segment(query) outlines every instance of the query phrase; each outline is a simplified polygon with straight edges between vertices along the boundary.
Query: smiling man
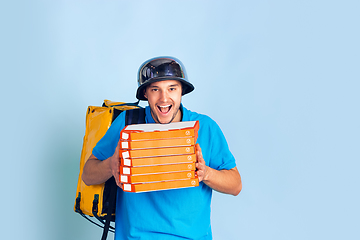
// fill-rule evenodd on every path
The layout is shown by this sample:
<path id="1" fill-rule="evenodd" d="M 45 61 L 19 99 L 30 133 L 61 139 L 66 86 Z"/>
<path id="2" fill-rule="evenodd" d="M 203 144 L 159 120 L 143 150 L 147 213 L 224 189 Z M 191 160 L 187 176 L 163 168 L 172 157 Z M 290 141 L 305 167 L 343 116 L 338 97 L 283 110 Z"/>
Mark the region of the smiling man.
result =
<path id="1" fill-rule="evenodd" d="M 119 172 L 119 133 L 124 128 L 126 112 L 121 113 L 111 126 L 105 136 L 101 139 L 93 150 L 93 153 L 85 165 L 82 178 L 85 183 L 90 185 L 103 183 L 114 175 L 119 187 L 117 197 L 115 239 L 166 239 L 212 239 L 210 219 L 210 210 L 212 190 L 233 195 L 238 195 L 242 187 L 241 178 L 236 166 L 235 160 L 229 149 L 225 138 L 219 126 L 208 116 L 187 110 L 181 103 L 182 96 L 193 91 L 194 87 L 188 80 L 183 64 L 177 58 L 167 57 L 158 57 L 147 61 L 139 68 L 138 79 L 139 85 L 136 96 L 140 100 L 148 101 L 148 105 L 145 109 L 145 122 L 166 124 L 171 122 L 188 121 L 199 121 L 200 125 L 196 147 L 197 162 L 196 166 L 200 184 L 199 187 L 140 193 L 123 192 L 118 180 Z"/>
<path id="2" fill-rule="evenodd" d="M 163 80 L 165 81 L 160 81 L 149 84 L 149 85 L 144 92 L 144 97 L 148 100 L 149 106 L 151 110 L 151 114 L 155 122 L 163 124 L 173 122 L 177 122 L 181 121 L 181 116 L 180 105 L 181 101 L 182 91 L 181 82 L 174 80 Z"/>

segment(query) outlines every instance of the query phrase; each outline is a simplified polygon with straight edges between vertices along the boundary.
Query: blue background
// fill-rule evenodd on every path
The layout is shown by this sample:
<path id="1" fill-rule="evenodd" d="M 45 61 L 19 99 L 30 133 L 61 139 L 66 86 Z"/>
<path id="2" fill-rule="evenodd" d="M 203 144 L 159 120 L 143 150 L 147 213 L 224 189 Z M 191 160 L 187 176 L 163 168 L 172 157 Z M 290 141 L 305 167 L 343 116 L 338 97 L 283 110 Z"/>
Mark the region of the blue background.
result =
<path id="1" fill-rule="evenodd" d="M 0 205 L 2 209 L 0 239 L 100 239 L 101 230 L 73 212 L 79 168 L 79 160 L 84 133 L 85 113 L 88 105 L 100 105 L 104 99 L 135 102 L 137 71 L 142 62 L 155 56 L 168 55 L 177 57 L 184 63 L 190 80 L 196 87 L 195 91 L 182 99 L 187 108 L 210 116 L 221 126 L 236 160 L 243 182 L 243 190 L 238 197 L 214 193 L 212 207 L 212 222 L 214 239 L 359 239 L 359 166 L 359 119 L 359 68 L 360 64 L 359 1 L 280 1 L 227 1 L 39 1 L 14 1 L 2 2 L 0 9 L 1 148 L 1 192 Z"/>

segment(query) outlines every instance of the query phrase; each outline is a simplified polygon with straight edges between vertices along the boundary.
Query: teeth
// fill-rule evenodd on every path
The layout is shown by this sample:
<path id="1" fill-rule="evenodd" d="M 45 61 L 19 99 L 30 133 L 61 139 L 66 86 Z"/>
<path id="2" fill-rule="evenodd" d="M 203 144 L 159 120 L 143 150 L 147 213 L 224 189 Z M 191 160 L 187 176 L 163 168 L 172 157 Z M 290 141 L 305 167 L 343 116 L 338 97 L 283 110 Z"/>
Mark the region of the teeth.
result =
<path id="1" fill-rule="evenodd" d="M 159 110 L 163 113 L 167 113 L 170 109 L 172 105 L 170 104 L 168 105 L 160 106 L 158 105 Z"/>
<path id="2" fill-rule="evenodd" d="M 158 106 L 162 108 L 167 108 L 171 106 L 172 105 L 167 105 L 165 106 Z"/>

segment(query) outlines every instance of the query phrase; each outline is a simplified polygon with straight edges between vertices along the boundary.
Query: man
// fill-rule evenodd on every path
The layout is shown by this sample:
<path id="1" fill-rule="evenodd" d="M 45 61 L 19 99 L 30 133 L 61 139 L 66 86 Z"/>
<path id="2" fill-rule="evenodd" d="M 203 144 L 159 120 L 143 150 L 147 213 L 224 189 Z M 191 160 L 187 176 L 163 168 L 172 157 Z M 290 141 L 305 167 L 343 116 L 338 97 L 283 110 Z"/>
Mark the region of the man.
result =
<path id="1" fill-rule="evenodd" d="M 242 187 L 241 178 L 236 166 L 235 160 L 228 147 L 226 140 L 217 124 L 207 116 L 187 110 L 181 103 L 182 96 L 194 90 L 193 85 L 188 81 L 184 67 L 178 59 L 169 57 L 158 57 L 146 61 L 139 69 L 137 97 L 140 100 L 148 100 L 148 105 L 145 110 L 145 117 L 146 123 L 159 123 L 164 124 L 174 122 L 199 120 L 200 125 L 196 147 L 196 154 L 197 158 L 196 171 L 199 178 L 200 185 L 196 187 L 141 193 L 122 192 L 119 180 L 119 145 L 120 131 L 125 127 L 125 112 L 121 113 L 111 126 L 103 138 L 98 142 L 84 168 L 82 179 L 87 185 L 100 184 L 114 176 L 119 187 L 117 197 L 115 231 L 115 239 L 154 239 L 158 240 L 165 239 L 212 239 L 210 220 L 210 207 L 212 192 L 214 190 L 227 194 L 238 195 Z"/>

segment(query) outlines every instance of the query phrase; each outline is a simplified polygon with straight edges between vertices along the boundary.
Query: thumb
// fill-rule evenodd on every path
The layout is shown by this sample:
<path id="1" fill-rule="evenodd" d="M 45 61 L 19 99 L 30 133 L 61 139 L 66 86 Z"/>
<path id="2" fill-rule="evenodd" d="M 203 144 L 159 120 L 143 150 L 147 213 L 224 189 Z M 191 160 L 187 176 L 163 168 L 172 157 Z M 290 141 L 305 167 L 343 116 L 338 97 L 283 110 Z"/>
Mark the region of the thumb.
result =
<path id="1" fill-rule="evenodd" d="M 202 150 L 201 149 L 201 148 L 198 142 L 197 144 L 196 142 L 195 149 L 197 152 Z"/>
<path id="2" fill-rule="evenodd" d="M 200 145 L 197 143 L 195 146 L 196 151 L 196 155 L 198 162 L 205 162 L 203 158 L 202 151 Z"/>

